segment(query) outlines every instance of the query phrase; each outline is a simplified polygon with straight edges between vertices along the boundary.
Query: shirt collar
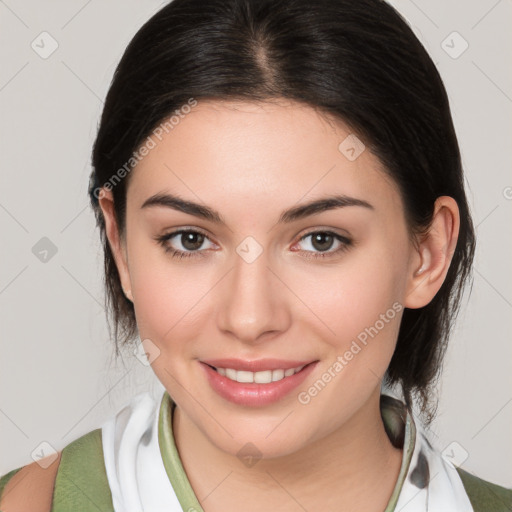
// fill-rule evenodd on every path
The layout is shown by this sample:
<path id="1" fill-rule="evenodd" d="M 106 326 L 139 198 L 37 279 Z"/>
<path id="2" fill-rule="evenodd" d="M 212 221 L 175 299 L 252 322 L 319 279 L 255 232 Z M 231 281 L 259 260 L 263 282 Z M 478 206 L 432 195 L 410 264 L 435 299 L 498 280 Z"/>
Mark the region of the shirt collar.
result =
<path id="1" fill-rule="evenodd" d="M 172 418 L 176 405 L 166 390 L 163 395 L 159 411 L 158 430 L 158 437 L 163 463 L 169 479 L 183 510 L 194 510 L 198 512 L 204 512 L 192 488 L 182 464 L 175 442 L 172 427 Z M 384 512 L 390 512 L 394 511 L 410 466 L 411 459 L 416 443 L 416 427 L 412 416 L 401 401 L 388 395 L 382 394 L 380 402 L 381 413 L 386 432 L 393 445 L 403 450 L 402 461 L 398 478 L 389 501 Z"/>

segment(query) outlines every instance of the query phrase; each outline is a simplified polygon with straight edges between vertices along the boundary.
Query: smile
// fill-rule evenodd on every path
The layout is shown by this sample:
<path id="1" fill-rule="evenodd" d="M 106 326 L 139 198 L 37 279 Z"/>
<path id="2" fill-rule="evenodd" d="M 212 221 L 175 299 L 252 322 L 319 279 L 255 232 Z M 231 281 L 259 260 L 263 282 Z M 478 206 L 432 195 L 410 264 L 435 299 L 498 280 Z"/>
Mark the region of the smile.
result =
<path id="1" fill-rule="evenodd" d="M 311 373 L 319 361 L 295 361 L 273 360 L 246 361 L 230 359 L 199 361 L 199 362 L 211 389 L 222 398 L 238 405 L 253 407 L 260 407 L 270 405 L 286 397 L 303 382 Z"/>
<path id="2" fill-rule="evenodd" d="M 253 383 L 266 384 L 272 382 L 276 382 L 293 375 L 301 371 L 305 365 L 294 368 L 286 369 L 266 370 L 254 372 L 243 370 L 237 370 L 230 368 L 214 368 L 220 375 L 224 376 L 233 381 L 241 383 Z"/>

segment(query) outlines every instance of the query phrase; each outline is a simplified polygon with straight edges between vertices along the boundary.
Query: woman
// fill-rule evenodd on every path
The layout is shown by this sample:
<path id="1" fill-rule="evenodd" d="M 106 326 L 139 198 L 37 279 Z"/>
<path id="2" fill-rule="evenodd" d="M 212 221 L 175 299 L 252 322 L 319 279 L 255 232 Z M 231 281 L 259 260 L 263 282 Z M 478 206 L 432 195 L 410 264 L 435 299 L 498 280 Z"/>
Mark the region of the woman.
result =
<path id="1" fill-rule="evenodd" d="M 158 399 L 142 393 L 100 427 L 66 446 L 56 459 L 12 470 L 1 480 L 2 510 L 206 510 L 357 510 L 372 511 L 511 510 L 512 491 L 473 476 L 449 462 L 431 444 L 422 424 L 428 424 L 436 410 L 432 392 L 465 283 L 469 280 L 474 251 L 474 231 L 465 194 L 460 156 L 445 90 L 432 61 L 405 22 L 388 4 L 377 0 L 337 1 L 173 0 L 144 25 L 126 49 L 108 93 L 94 149 L 90 196 L 104 246 L 107 300 L 112 315 L 116 344 L 127 345 L 140 335 L 144 353 L 163 387 Z"/>

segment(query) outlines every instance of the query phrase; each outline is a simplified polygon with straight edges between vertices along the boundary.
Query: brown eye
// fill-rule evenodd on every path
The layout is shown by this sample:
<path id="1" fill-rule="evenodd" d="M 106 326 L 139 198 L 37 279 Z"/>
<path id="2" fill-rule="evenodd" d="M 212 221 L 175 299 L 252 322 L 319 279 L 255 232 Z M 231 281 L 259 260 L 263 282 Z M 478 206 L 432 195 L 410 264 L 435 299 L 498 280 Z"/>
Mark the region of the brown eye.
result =
<path id="1" fill-rule="evenodd" d="M 315 231 L 305 235 L 299 240 L 302 242 L 307 239 L 311 240 L 309 244 L 310 248 L 302 251 L 306 258 L 321 258 L 333 256 L 347 250 L 354 243 L 349 238 L 330 231 Z M 334 250 L 329 250 L 334 246 L 336 246 Z"/>
<path id="2" fill-rule="evenodd" d="M 320 251 L 325 251 L 331 248 L 335 239 L 332 235 L 326 232 L 318 232 L 312 235 L 312 244 L 314 248 Z"/>
<path id="3" fill-rule="evenodd" d="M 189 231 L 185 232 L 182 232 L 180 240 L 183 247 L 187 250 L 194 251 L 199 249 L 202 245 L 205 237 L 201 233 Z"/>
<path id="4" fill-rule="evenodd" d="M 188 257 L 203 256 L 204 250 L 203 246 L 205 241 L 210 239 L 206 235 L 198 231 L 189 229 L 182 229 L 168 234 L 155 237 L 159 244 L 163 246 L 165 251 L 171 254 L 171 256 L 181 258 Z"/>

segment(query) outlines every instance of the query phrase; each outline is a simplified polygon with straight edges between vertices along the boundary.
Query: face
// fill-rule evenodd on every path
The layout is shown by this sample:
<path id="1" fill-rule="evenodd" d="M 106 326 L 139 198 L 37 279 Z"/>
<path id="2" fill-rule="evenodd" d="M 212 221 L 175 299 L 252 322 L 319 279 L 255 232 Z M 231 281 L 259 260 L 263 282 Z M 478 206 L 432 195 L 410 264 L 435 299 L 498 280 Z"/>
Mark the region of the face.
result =
<path id="1" fill-rule="evenodd" d="M 420 260 L 409 239 L 402 202 L 397 188 L 368 149 L 351 151 L 350 129 L 341 122 L 328 120 L 312 108 L 283 100 L 278 103 L 200 102 L 133 168 L 127 192 L 126 233 L 117 260 L 125 290 L 131 290 L 140 336 L 149 354 L 157 355 L 151 366 L 188 422 L 219 448 L 233 455 L 249 441 L 268 457 L 290 454 L 354 422 L 380 390 L 381 381 L 394 351 L 401 316 L 413 283 L 410 276 Z M 189 207 L 181 208 L 166 195 L 200 205 L 203 217 Z M 303 206 L 338 196 L 344 200 L 307 209 Z M 301 371 L 283 378 L 283 370 L 302 367 Z M 261 383 L 238 383 L 231 379 L 256 380 Z"/>

